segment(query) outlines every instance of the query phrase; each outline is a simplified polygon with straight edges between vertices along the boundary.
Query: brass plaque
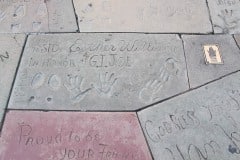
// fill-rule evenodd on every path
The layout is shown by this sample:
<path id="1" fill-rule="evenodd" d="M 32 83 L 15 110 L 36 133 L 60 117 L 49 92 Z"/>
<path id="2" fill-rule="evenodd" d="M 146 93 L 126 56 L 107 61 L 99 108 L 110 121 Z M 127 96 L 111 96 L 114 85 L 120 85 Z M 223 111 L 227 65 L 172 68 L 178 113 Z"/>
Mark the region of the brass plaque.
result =
<path id="1" fill-rule="evenodd" d="M 206 64 L 223 64 L 223 61 L 219 50 L 219 46 L 215 44 L 210 44 L 212 45 L 204 45 L 204 50 L 205 60 Z"/>

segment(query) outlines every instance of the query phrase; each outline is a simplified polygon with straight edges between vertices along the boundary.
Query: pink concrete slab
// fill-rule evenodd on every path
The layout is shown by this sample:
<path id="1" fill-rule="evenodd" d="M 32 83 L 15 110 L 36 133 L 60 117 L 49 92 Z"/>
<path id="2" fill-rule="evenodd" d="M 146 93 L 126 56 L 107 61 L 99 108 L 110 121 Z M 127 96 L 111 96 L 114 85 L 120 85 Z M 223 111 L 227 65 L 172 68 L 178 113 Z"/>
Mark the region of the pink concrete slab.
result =
<path id="1" fill-rule="evenodd" d="M 30 112 L 12 111 L 7 114 L 0 141 L 0 160 L 150 160 L 152 159 L 135 113 L 100 113 L 58 112 Z"/>

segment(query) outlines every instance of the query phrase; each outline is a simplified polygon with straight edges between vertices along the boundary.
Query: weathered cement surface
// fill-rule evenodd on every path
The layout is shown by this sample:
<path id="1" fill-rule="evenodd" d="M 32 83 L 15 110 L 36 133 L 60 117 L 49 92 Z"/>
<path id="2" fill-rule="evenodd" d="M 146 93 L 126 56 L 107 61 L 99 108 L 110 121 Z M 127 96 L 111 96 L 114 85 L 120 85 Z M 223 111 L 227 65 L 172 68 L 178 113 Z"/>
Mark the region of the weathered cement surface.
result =
<path id="1" fill-rule="evenodd" d="M 208 2 L 212 19 L 213 23 L 214 32 L 217 33 L 228 33 L 232 34 L 236 33 L 240 33 L 240 1 L 238 0 L 208 0 Z"/>
<path id="2" fill-rule="evenodd" d="M 181 160 L 179 159 L 194 160 L 204 159 L 213 160 L 239 160 L 240 146 L 240 116 L 239 118 L 240 110 L 240 88 L 239 84 L 240 78 L 240 72 L 224 78 L 218 81 L 167 101 L 140 112 L 139 115 L 141 123 L 153 154 L 155 160 Z"/>
<path id="3" fill-rule="evenodd" d="M 25 35 L 12 35 L 0 34 L 0 122 L 1 122 L 4 111 L 6 107 L 9 96 L 9 94 L 15 74 L 16 69 L 18 64 L 25 38 Z"/>
<path id="4" fill-rule="evenodd" d="M 14 87 L 12 96 L 9 104 L 9 108 L 24 109 L 38 109 L 71 110 L 134 110 L 184 91 L 188 89 L 186 67 L 181 39 L 176 35 L 126 34 L 63 34 L 59 35 L 55 34 L 53 35 L 44 35 L 30 36 L 26 45 L 23 57 Z"/>
<path id="5" fill-rule="evenodd" d="M 185 48 L 186 58 L 188 68 L 188 72 L 190 84 L 191 88 L 193 88 L 204 84 L 211 81 L 219 78 L 227 74 L 231 73 L 235 71 L 240 70 L 240 65 L 239 61 L 240 57 L 240 51 L 236 44 L 236 43 L 231 35 L 191 35 L 193 36 L 188 35 L 184 35 L 183 38 Z M 204 51 L 203 46 L 205 45 L 218 45 L 220 54 L 221 54 L 223 62 L 223 64 L 206 64 L 205 61 Z"/>
<path id="6" fill-rule="evenodd" d="M 11 33 L 34 32 L 73 32 L 77 30 L 76 18 L 75 18 L 73 6 L 71 0 L 0 0 L 0 33 Z"/>
<path id="7" fill-rule="evenodd" d="M 88 113 L 66 112 L 18 112 L 10 111 L 7 115 L 3 129 L 3 133 L 0 140 L 0 159 L 3 160 L 78 160 L 82 159 L 93 160 L 104 160 L 108 159 L 115 160 L 150 160 L 152 159 L 136 115 L 135 113 Z"/>
<path id="8" fill-rule="evenodd" d="M 212 27 L 209 18 L 206 2 L 203 0 L 147 0 L 106 0 L 100 0 L 84 1 L 74 0 L 74 3 L 78 17 L 80 29 L 81 32 L 162 32 L 160 33 L 168 32 L 175 33 L 179 32 L 184 33 L 205 33 L 212 32 Z"/>
<path id="9" fill-rule="evenodd" d="M 236 35 L 234 35 L 234 37 L 240 49 L 240 34 Z"/>

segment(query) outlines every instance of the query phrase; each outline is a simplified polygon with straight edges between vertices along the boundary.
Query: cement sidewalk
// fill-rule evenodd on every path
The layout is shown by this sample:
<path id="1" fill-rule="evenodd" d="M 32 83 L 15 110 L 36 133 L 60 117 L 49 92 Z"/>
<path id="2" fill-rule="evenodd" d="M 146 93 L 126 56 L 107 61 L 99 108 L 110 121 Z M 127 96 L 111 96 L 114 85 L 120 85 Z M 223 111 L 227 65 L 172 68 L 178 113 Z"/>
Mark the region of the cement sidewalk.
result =
<path id="1" fill-rule="evenodd" d="M 240 147 L 240 40 L 240 0 L 130 0 L 84 0 L 0 0 L 0 112 L 1 126 L 0 149 L 0 160 L 203 160 L 240 160 Z"/>

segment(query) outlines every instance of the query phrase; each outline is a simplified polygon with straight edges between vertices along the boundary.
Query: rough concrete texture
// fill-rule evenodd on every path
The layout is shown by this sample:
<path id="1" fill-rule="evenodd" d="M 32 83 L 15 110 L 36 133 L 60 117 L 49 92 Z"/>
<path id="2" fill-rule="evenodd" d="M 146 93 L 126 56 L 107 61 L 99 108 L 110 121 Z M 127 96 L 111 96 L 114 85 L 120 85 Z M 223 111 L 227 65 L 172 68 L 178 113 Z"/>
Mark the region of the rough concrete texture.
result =
<path id="1" fill-rule="evenodd" d="M 84 1 L 74 0 L 74 3 L 78 17 L 80 29 L 81 32 L 162 32 L 160 33 L 168 32 L 175 33 L 179 32 L 184 33 L 205 33 L 212 32 L 212 27 L 210 21 L 206 3 L 204 0 L 147 0 L 149 1 L 143 0 L 100 0 Z"/>
<path id="2" fill-rule="evenodd" d="M 0 33 L 11 33 L 34 32 L 73 32 L 77 30 L 77 26 L 73 6 L 71 0 L 0 0 Z"/>
<path id="3" fill-rule="evenodd" d="M 215 80 L 227 74 L 231 73 L 235 71 L 240 70 L 240 65 L 239 61 L 240 57 L 240 51 L 236 44 L 236 43 L 231 35 L 184 35 L 183 38 L 185 49 L 188 72 L 190 84 L 190 87 L 193 88 L 204 84 L 213 80 Z M 204 45 L 217 45 L 223 61 L 223 64 L 206 64 L 205 61 L 204 49 Z"/>
<path id="4" fill-rule="evenodd" d="M 240 148 L 239 149 L 240 133 L 240 116 L 239 118 L 240 110 L 240 88 L 239 84 L 240 78 L 240 72 L 224 78 L 218 81 L 167 101 L 142 111 L 138 114 L 155 160 L 172 160 L 189 159 L 228 160 L 239 160 L 239 156 Z"/>
<path id="5" fill-rule="evenodd" d="M 19 60 L 24 42 L 25 38 L 25 35 L 15 34 L 17 35 L 11 35 L 1 34 L 0 37 L 0 122 L 1 122 L 4 110 L 5 110 L 9 96 L 10 91 L 12 86 L 13 78 L 14 80 L 15 73 Z"/>
<path id="6" fill-rule="evenodd" d="M 214 33 L 229 33 L 231 34 L 240 33 L 240 1 L 238 0 L 208 0 L 209 7 L 212 20 L 213 23 Z"/>
<path id="7" fill-rule="evenodd" d="M 234 35 L 234 37 L 240 49 L 240 34 L 236 35 Z"/>
<path id="8" fill-rule="evenodd" d="M 187 73 L 182 44 L 181 39 L 176 35 L 126 34 L 56 34 L 52 35 L 34 35 L 29 37 L 25 49 L 20 67 L 13 90 L 13 93 L 8 108 L 23 109 L 86 110 L 135 110 L 155 102 L 169 97 L 175 95 L 188 89 Z"/>
<path id="9" fill-rule="evenodd" d="M 150 160 L 152 159 L 142 131 L 135 113 L 88 113 L 66 112 L 24 112 L 10 111 L 7 115 L 3 129 L 3 133 L 0 140 L 0 159 L 3 160 L 78 160 L 82 159 L 95 160 L 104 160 L 108 159 L 121 160 Z"/>

